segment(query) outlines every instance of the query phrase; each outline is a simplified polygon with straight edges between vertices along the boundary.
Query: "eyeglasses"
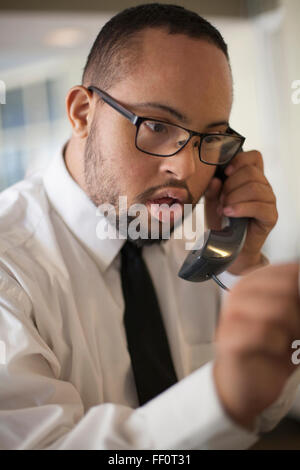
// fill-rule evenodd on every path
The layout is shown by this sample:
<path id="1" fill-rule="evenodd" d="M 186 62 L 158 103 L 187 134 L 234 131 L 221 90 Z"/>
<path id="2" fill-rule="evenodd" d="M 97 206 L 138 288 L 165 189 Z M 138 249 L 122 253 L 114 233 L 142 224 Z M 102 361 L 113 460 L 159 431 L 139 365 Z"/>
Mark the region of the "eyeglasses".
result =
<path id="1" fill-rule="evenodd" d="M 223 165 L 229 163 L 240 151 L 245 141 L 245 138 L 229 127 L 225 133 L 199 133 L 174 124 L 171 124 L 162 120 L 158 120 L 147 117 L 142 117 L 138 116 L 113 99 L 110 95 L 98 88 L 90 85 L 87 90 L 97 93 L 102 99 L 105 102 L 121 114 L 136 126 L 135 144 L 137 149 L 147 154 L 162 157 L 169 157 L 175 155 L 183 149 L 194 136 L 201 137 L 197 143 L 199 154 L 199 158 L 203 163 L 211 165 Z"/>

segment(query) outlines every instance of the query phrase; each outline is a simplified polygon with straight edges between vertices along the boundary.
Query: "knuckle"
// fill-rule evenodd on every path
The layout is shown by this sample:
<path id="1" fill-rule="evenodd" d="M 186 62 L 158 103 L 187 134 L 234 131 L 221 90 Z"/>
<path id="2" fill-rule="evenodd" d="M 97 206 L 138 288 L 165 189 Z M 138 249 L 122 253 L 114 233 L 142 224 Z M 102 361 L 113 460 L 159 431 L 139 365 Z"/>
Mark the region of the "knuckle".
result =
<path id="1" fill-rule="evenodd" d="M 223 344 L 223 352 L 226 353 L 231 356 L 239 356 L 243 352 L 244 348 L 243 342 L 241 341 L 237 338 L 234 339 L 236 340 L 232 340 L 227 342 Z"/>
<path id="2" fill-rule="evenodd" d="M 250 167 L 248 171 L 249 171 L 249 175 L 254 179 L 257 179 L 258 171 L 257 167 L 254 165 L 250 165 Z"/>
<path id="3" fill-rule="evenodd" d="M 256 159 L 260 161 L 260 163 L 263 163 L 263 157 L 261 152 L 257 150 L 254 150 L 254 154 L 256 158 Z"/>
<path id="4" fill-rule="evenodd" d="M 275 199 L 277 199 L 273 189 L 270 183 L 267 181 L 270 192 L 272 195 L 275 201 L 277 200 Z"/>
<path id="5" fill-rule="evenodd" d="M 263 345 L 268 345 L 270 341 L 271 343 L 272 341 L 272 336 L 275 337 L 272 327 L 272 322 L 265 320 L 260 323 L 257 336 L 258 336 L 259 342 Z"/>
<path id="6" fill-rule="evenodd" d="M 268 352 L 272 352 L 273 354 L 277 354 L 281 355 L 285 353 L 289 348 L 289 336 L 284 328 L 279 324 L 270 326 L 264 330 L 264 342 L 265 346 L 268 350 Z"/>
<path id="7" fill-rule="evenodd" d="M 258 187 L 257 182 L 253 181 L 251 181 L 248 183 L 248 187 L 251 193 L 257 192 L 259 188 Z"/>
<path id="8" fill-rule="evenodd" d="M 231 334 L 220 333 L 216 341 L 217 353 L 223 355 L 225 354 L 230 355 L 238 355 L 244 350 L 243 331 L 241 330 L 235 329 Z"/>
<path id="9" fill-rule="evenodd" d="M 222 312 L 220 324 L 225 329 L 230 329 L 232 324 L 235 327 L 238 323 L 238 322 L 242 317 L 243 316 L 241 312 L 242 312 L 240 305 L 240 300 L 233 297 L 232 296 L 232 292 L 230 293 L 231 297 L 227 299 L 227 301 L 224 306 L 222 310 Z"/>
<path id="10" fill-rule="evenodd" d="M 273 191 L 271 189 L 270 194 L 270 198 L 272 203 L 273 202 L 275 206 L 276 211 L 277 213 L 276 202 L 277 204 L 277 199 Z"/>
<path id="11" fill-rule="evenodd" d="M 241 278 L 231 289 L 230 295 L 229 299 L 237 301 L 241 298 L 243 298 L 244 288 L 244 284 L 245 286 L 247 285 L 244 279 L 245 278 Z"/>
<path id="12" fill-rule="evenodd" d="M 236 324 L 239 319 L 240 319 L 241 315 L 240 309 L 238 309 L 236 304 L 234 305 L 232 305 L 230 309 L 227 311 L 225 320 L 228 325 L 231 323 L 234 324 Z"/>
<path id="13" fill-rule="evenodd" d="M 266 225 L 271 228 L 273 228 L 276 224 L 278 220 L 278 213 L 275 209 L 269 217 L 268 218 L 268 222 L 266 219 Z"/>

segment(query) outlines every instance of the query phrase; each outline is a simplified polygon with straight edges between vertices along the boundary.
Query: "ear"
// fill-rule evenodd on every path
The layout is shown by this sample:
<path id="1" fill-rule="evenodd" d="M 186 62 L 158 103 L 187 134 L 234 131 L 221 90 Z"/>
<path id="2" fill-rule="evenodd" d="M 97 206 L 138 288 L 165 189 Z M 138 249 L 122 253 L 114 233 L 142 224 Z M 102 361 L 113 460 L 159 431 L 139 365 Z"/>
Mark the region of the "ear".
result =
<path id="1" fill-rule="evenodd" d="M 68 117 L 72 127 L 73 135 L 82 139 L 86 138 L 89 132 L 89 122 L 91 121 L 93 109 L 92 104 L 92 94 L 86 87 L 79 85 L 71 88 L 68 93 L 65 100 L 67 112 Z"/>

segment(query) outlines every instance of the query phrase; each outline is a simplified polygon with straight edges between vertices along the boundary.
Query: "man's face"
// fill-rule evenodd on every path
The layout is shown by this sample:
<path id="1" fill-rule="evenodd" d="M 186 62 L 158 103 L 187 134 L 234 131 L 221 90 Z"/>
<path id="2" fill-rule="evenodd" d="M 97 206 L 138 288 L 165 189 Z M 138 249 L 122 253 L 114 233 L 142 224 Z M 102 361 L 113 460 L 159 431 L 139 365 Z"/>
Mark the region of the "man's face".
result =
<path id="1" fill-rule="evenodd" d="M 232 101 L 232 84 L 231 73 L 225 55 L 215 46 L 203 40 L 193 39 L 183 35 L 170 35 L 162 30 L 148 29 L 143 32 L 143 46 L 141 58 L 133 73 L 127 76 L 107 91 L 111 96 L 136 114 L 173 123 L 200 132 L 226 132 Z M 96 205 L 107 203 L 113 204 L 118 214 L 118 197 L 126 195 L 128 207 L 135 203 L 146 204 L 149 214 L 154 211 L 151 203 L 162 190 L 173 189 L 183 203 L 196 204 L 206 189 L 215 171 L 215 166 L 206 165 L 199 160 L 198 149 L 194 144 L 199 142 L 199 138 L 195 137 L 178 154 L 167 158 L 148 155 L 138 150 L 135 146 L 136 127 L 128 120 L 96 96 L 97 102 L 90 131 L 86 140 L 84 168 L 86 192 Z M 174 109 L 184 116 L 184 120 L 173 114 L 148 103 L 155 103 Z"/>

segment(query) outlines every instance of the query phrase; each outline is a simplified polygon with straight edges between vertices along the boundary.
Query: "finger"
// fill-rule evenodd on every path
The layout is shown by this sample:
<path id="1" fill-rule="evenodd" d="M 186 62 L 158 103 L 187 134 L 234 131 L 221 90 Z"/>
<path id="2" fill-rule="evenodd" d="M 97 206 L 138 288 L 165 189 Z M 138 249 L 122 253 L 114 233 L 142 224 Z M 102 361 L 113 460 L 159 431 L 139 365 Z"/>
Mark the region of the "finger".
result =
<path id="1" fill-rule="evenodd" d="M 279 293 L 292 299 L 296 302 L 300 302 L 298 290 L 299 266 L 298 262 L 289 263 L 265 266 L 242 277 L 236 285 L 232 288 L 231 293 L 225 300 L 225 304 L 230 301 L 230 299 L 237 297 L 243 298 L 247 295 L 263 295 L 273 297 L 274 293 Z M 300 322 L 300 308 L 299 310 L 299 324 Z"/>
<path id="2" fill-rule="evenodd" d="M 225 175 L 229 175 L 233 174 L 236 170 L 242 167 L 249 165 L 253 165 L 258 167 L 262 172 L 264 171 L 264 167 L 263 158 L 261 153 L 255 150 L 251 151 L 245 152 L 241 152 L 235 156 L 228 166 L 225 170 Z"/>
<path id="3" fill-rule="evenodd" d="M 276 325 L 283 330 L 285 330 L 291 341 L 296 338 L 297 334 L 300 333 L 300 320 L 299 316 L 300 312 L 299 308 L 298 299 L 293 295 L 289 295 L 283 292 L 280 284 L 276 290 L 274 289 L 264 292 L 262 288 L 258 286 L 255 291 L 247 291 L 241 296 L 235 297 L 234 302 L 227 304 L 226 310 L 230 309 L 229 317 L 233 321 L 238 321 L 240 317 L 247 318 L 251 321 L 268 326 Z"/>
<path id="4" fill-rule="evenodd" d="M 226 194 L 222 193 L 220 201 L 224 206 L 233 205 L 239 203 L 245 202 L 258 201 L 268 203 L 276 203 L 276 198 L 270 186 L 260 182 L 256 182 L 250 181 L 232 190 Z"/>
<path id="5" fill-rule="evenodd" d="M 223 214 L 230 217 L 246 217 L 253 218 L 262 223 L 263 225 L 273 227 L 276 223 L 278 219 L 278 213 L 275 204 L 273 203 L 257 201 L 252 201 L 248 202 L 243 202 L 223 207 Z"/>
<path id="6" fill-rule="evenodd" d="M 222 353 L 228 353 L 241 356 L 256 353 L 260 353 L 275 356 L 290 356 L 290 337 L 288 331 L 279 324 L 273 324 L 265 322 L 260 322 L 254 321 L 244 316 L 241 316 L 233 321 L 228 321 L 219 327 L 216 339 L 218 348 L 218 339 L 222 336 Z"/>
<path id="7" fill-rule="evenodd" d="M 297 298 L 299 297 L 298 290 L 299 262 L 291 262 L 289 263 L 284 263 L 273 265 L 269 265 L 261 268 L 255 272 L 251 272 L 246 276 L 242 277 L 237 284 L 233 287 L 231 292 L 238 292 L 241 297 L 248 291 L 256 292 L 256 290 L 268 293 L 269 292 L 280 291 L 287 295 Z M 230 295 L 226 298 L 231 299 Z"/>
<path id="8" fill-rule="evenodd" d="M 272 319 L 278 323 L 285 322 L 287 327 L 290 331 L 291 337 L 300 336 L 300 300 L 298 291 L 299 263 L 286 263 L 288 264 L 272 265 L 266 266 L 248 274 L 239 281 L 233 288 L 230 294 L 225 300 L 223 308 L 224 314 L 229 316 L 238 317 L 240 312 L 254 319 L 266 321 L 272 321 Z"/>
<path id="9" fill-rule="evenodd" d="M 243 185 L 248 182 L 258 182 L 270 186 L 268 181 L 263 173 L 257 166 L 252 165 L 248 166 L 248 165 L 238 169 L 234 174 L 230 176 L 226 179 L 222 188 L 222 194 L 229 194 L 233 190 Z"/>

